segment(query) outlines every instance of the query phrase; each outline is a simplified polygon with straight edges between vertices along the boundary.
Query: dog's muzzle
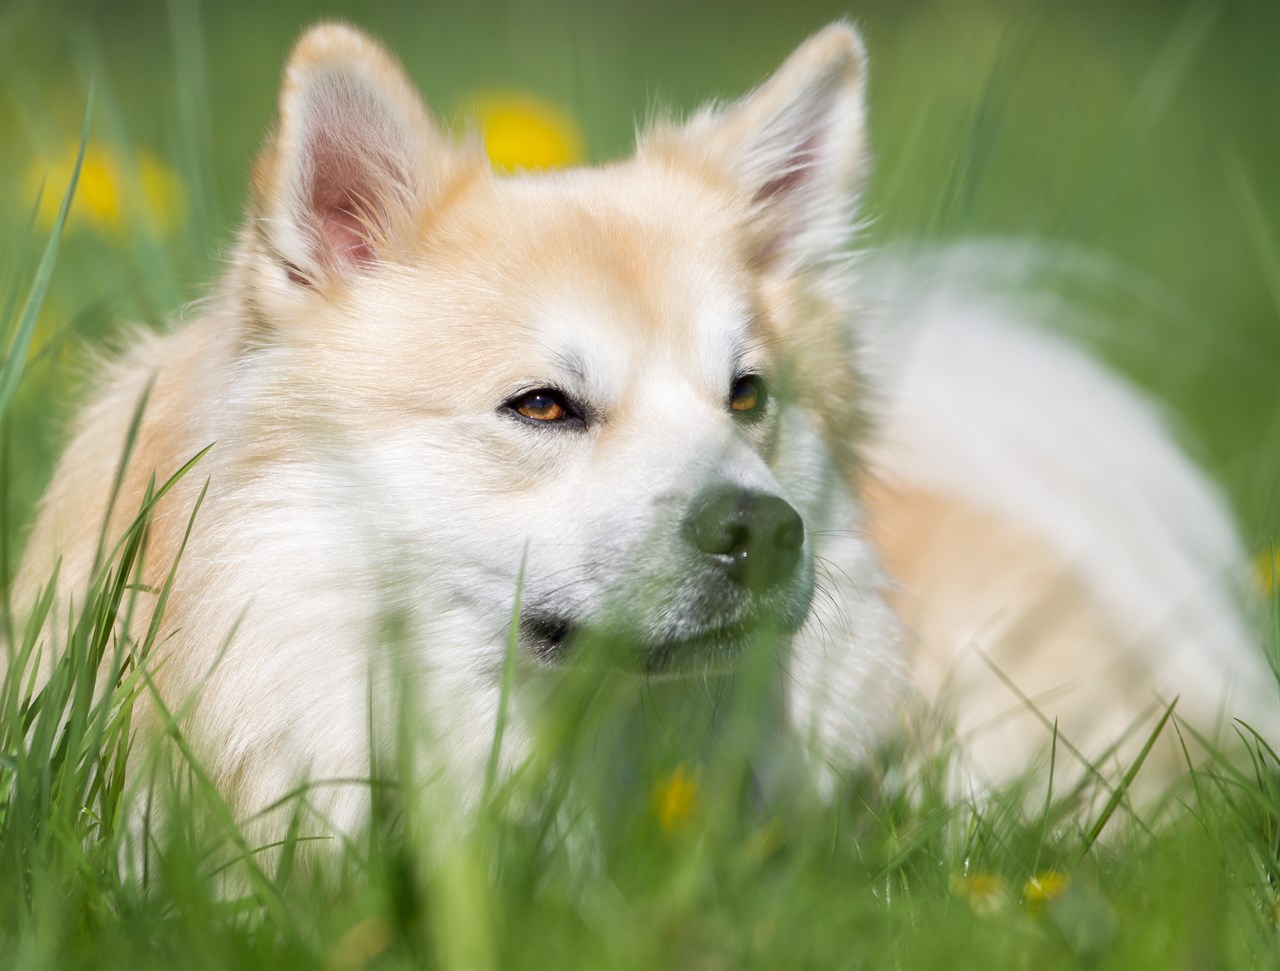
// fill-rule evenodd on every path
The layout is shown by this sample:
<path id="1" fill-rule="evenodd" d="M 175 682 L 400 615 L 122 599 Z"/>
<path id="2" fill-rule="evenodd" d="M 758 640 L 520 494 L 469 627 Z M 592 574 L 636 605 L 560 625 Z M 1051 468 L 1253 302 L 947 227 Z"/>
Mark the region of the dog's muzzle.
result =
<path id="1" fill-rule="evenodd" d="M 774 494 L 721 484 L 698 492 L 674 526 L 673 540 L 684 550 L 672 559 L 674 576 L 659 589 L 664 591 L 647 614 L 643 598 L 650 593 L 642 586 L 620 597 L 621 608 L 613 614 L 584 619 L 538 604 L 520 619 L 525 643 L 536 657 L 551 664 L 568 660 L 566 649 L 570 641 L 574 657 L 591 656 L 590 643 L 605 649 L 597 656 L 609 664 L 652 674 L 703 671 L 712 668 L 733 668 L 761 630 L 788 635 L 799 627 L 807 613 L 813 586 L 798 575 L 807 534 L 802 517 L 790 504 Z"/>
<path id="2" fill-rule="evenodd" d="M 727 487 L 706 489 L 695 499 L 682 525 L 684 537 L 696 550 L 705 555 L 732 581 L 756 593 L 764 593 L 782 584 L 793 575 L 799 562 L 805 537 L 804 523 L 798 512 L 780 497 L 751 490 Z"/>

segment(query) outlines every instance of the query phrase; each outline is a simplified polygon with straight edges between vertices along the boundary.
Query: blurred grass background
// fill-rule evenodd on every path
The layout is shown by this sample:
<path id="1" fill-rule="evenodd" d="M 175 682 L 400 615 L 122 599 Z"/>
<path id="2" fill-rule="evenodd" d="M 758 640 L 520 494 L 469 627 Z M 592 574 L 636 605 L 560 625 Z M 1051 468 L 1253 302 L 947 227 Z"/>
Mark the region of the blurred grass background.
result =
<path id="1" fill-rule="evenodd" d="M 1280 81 L 1280 5 L 1264 0 L 1094 3 L 934 0 L 849 4 L 828 2 L 460 2 L 156 2 L 152 0 L 9 0 L 0 10 L 0 166 L 0 272 L 9 277 L 34 193 L 46 174 L 55 198 L 71 164 L 89 76 L 100 86 L 93 142 L 18 413 L 27 432 L 10 443 L 14 509 L 27 510 L 48 474 L 57 422 L 81 383 L 78 349 L 131 321 L 160 322 L 204 291 L 239 219 L 249 165 L 271 116 L 283 57 L 303 26 L 323 16 L 348 19 L 387 39 L 440 117 L 461 128 L 484 92 L 517 92 L 543 100 L 576 125 L 587 161 L 625 154 L 637 124 L 654 104 L 687 111 L 708 98 L 737 96 L 759 81 L 809 33 L 836 17 L 851 16 L 864 32 L 871 55 L 871 136 L 877 164 L 866 199 L 867 244 L 997 235 L 1076 245 L 1108 261 L 1119 281 L 1108 300 L 1109 327 L 1096 336 L 1103 352 L 1168 403 L 1196 452 L 1228 487 L 1253 548 L 1265 550 L 1279 531 L 1280 425 Z"/>

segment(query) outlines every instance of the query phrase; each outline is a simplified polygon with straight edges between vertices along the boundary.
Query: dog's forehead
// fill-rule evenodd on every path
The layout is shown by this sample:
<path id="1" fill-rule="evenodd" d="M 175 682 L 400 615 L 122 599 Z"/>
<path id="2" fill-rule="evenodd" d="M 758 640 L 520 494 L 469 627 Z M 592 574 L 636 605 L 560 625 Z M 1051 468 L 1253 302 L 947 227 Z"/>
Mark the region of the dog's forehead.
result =
<path id="1" fill-rule="evenodd" d="M 520 313 L 519 330 L 559 356 L 595 367 L 628 355 L 676 354 L 688 367 L 711 366 L 722 372 L 747 341 L 755 323 L 752 276 L 733 217 L 723 198 L 692 180 L 633 165 L 539 177 L 487 180 L 462 196 L 439 226 L 448 250 L 442 258 L 466 263 L 457 270 L 474 284 L 476 296 Z"/>

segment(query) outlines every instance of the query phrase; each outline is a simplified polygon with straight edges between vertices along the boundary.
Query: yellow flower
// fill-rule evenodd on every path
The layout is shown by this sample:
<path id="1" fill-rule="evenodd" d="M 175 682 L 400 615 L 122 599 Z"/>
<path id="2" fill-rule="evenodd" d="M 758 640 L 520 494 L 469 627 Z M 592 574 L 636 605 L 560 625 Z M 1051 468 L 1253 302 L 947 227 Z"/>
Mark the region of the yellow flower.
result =
<path id="1" fill-rule="evenodd" d="M 495 168 L 503 171 L 554 168 L 576 164 L 582 159 L 582 138 L 578 127 L 571 115 L 559 106 L 524 92 L 512 91 L 494 91 L 479 95 L 470 102 L 469 109 L 482 129 L 488 155 Z"/>
<path id="2" fill-rule="evenodd" d="M 653 809 L 663 832 L 671 833 L 685 828 L 697 804 L 698 786 L 696 778 L 685 766 L 681 765 L 654 785 L 652 796 Z"/>
<path id="3" fill-rule="evenodd" d="M 357 971 L 382 954 L 392 942 L 392 932 L 390 926 L 382 919 L 371 917 L 358 922 L 346 931 L 334 946 L 325 962 L 325 966 L 332 971 Z"/>
<path id="4" fill-rule="evenodd" d="M 185 202 L 180 180 L 176 174 L 150 153 L 140 150 L 133 159 L 123 158 L 101 143 L 90 143 L 86 148 L 75 197 L 67 222 L 67 231 L 90 229 L 104 235 L 119 235 L 127 228 L 142 228 L 155 235 L 164 235 L 180 223 L 185 214 Z M 47 232 L 55 221 L 64 189 L 70 179 L 79 145 L 72 144 L 59 158 L 40 160 L 30 165 L 26 182 L 32 197 L 43 181 L 45 186 L 37 219 Z"/>
<path id="5" fill-rule="evenodd" d="M 753 832 L 747 842 L 747 848 L 752 858 L 761 861 L 771 858 L 779 852 L 784 846 L 784 840 L 781 832 L 777 824 L 773 822 L 767 822 Z"/>
<path id="6" fill-rule="evenodd" d="M 970 875 L 953 874 L 950 879 L 950 887 L 953 894 L 967 900 L 974 912 L 981 915 L 989 915 L 1001 910 L 1007 902 L 1007 894 L 1004 879 L 997 874 L 978 871 Z"/>
<path id="7" fill-rule="evenodd" d="M 1061 872 L 1049 870 L 1035 874 L 1025 882 L 1022 889 L 1023 897 L 1029 909 L 1034 912 L 1039 910 L 1046 904 L 1060 897 L 1069 885 L 1069 877 Z"/>
<path id="8" fill-rule="evenodd" d="M 1280 576 L 1280 542 L 1273 548 L 1260 552 L 1255 559 L 1256 578 L 1264 593 L 1271 593 L 1276 590 L 1277 580 Z"/>

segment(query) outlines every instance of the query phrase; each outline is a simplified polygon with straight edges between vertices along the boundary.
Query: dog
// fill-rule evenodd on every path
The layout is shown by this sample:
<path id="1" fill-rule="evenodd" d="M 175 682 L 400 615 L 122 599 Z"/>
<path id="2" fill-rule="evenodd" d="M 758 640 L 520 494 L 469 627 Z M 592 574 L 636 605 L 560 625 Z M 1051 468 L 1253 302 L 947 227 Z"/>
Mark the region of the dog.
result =
<path id="1" fill-rule="evenodd" d="M 30 607 L 57 575 L 44 635 L 46 660 L 57 657 L 69 617 L 99 569 L 100 537 L 118 538 L 153 493 L 197 454 L 200 460 L 151 508 L 136 603 L 119 633 L 134 645 L 157 628 L 137 733 L 157 737 L 175 722 L 238 817 L 255 817 L 306 780 L 366 777 L 375 713 L 406 689 L 431 722 L 430 761 L 473 797 L 490 754 L 514 620 L 514 681 L 574 666 L 579 643 L 599 640 L 612 664 L 639 677 L 677 679 L 732 668 L 762 626 L 782 639 L 783 728 L 802 743 L 813 779 L 828 790 L 926 717 L 950 726 L 959 786 L 975 794 L 1016 776 L 1059 740 L 1085 766 L 1124 765 L 1168 706 L 1205 735 L 1221 738 L 1233 715 L 1275 729 L 1275 689 L 1234 584 L 1244 557 L 1224 500 L 1172 443 L 1153 406 L 1063 338 L 1026 324 L 1020 304 L 975 284 L 973 247 L 915 256 L 853 255 L 858 196 L 868 168 L 864 46 L 853 27 L 839 22 L 811 37 L 765 82 L 742 99 L 648 126 L 630 158 L 600 167 L 500 176 L 491 170 L 478 137 L 454 139 L 435 123 L 392 54 L 350 26 L 328 22 L 305 32 L 285 66 L 277 121 L 253 170 L 250 207 L 225 276 L 192 320 L 163 333 L 142 333 L 101 375 L 40 506 L 15 583 L 15 602 Z M 368 817 L 368 790 L 340 784 L 312 794 L 318 811 L 340 832 L 356 831 Z M 503 755 L 517 761 L 532 743 L 517 705 Z M 1148 771 L 1163 780 L 1178 762 L 1171 747 Z"/>

